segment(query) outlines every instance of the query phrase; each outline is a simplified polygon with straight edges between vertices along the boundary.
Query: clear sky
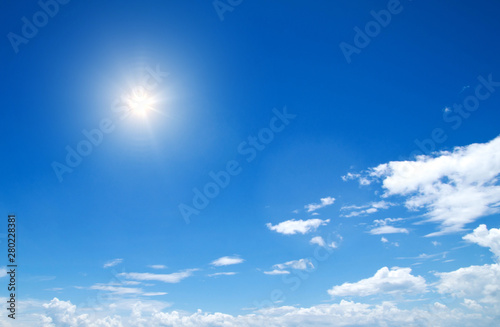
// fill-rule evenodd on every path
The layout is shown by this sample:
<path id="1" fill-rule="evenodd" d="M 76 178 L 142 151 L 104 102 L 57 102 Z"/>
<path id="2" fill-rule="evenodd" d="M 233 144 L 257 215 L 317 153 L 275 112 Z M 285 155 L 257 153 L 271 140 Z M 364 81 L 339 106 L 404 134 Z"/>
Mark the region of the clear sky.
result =
<path id="1" fill-rule="evenodd" d="M 491 326 L 500 324 L 500 135 L 500 45 L 498 40 L 500 3 L 485 0 L 437 1 L 414 0 L 340 1 L 93 1 L 44 0 L 24 2 L 5 1 L 0 5 L 2 118 L 0 122 L 1 143 L 0 238 L 4 258 L 0 263 L 0 326 L 402 326 Z M 7 214 L 16 213 L 17 268 L 16 321 L 8 317 Z"/>

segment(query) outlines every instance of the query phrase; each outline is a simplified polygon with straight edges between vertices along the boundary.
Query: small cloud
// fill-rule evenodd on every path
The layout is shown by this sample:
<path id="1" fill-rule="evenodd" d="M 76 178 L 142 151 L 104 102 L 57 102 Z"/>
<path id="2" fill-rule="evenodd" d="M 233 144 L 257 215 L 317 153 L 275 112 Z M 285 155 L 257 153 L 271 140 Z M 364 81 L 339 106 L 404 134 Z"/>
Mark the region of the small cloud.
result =
<path id="1" fill-rule="evenodd" d="M 446 113 L 447 113 L 451 112 L 451 108 L 450 107 L 446 107 L 442 110 Z"/>
<path id="2" fill-rule="evenodd" d="M 0 278 L 7 276 L 7 271 L 5 267 L 1 267 L 0 270 Z"/>
<path id="3" fill-rule="evenodd" d="M 216 266 L 224 266 L 238 264 L 244 262 L 244 259 L 242 259 L 236 256 L 225 256 L 215 260 L 211 263 L 211 265 Z"/>
<path id="4" fill-rule="evenodd" d="M 119 259 L 114 259 L 107 262 L 103 265 L 103 268 L 109 268 L 117 265 L 123 262 L 123 259 L 117 258 Z"/>
<path id="5" fill-rule="evenodd" d="M 219 272 L 217 273 L 210 274 L 207 276 L 211 277 L 224 276 L 230 276 L 238 274 L 235 272 Z"/>
<path id="6" fill-rule="evenodd" d="M 383 209 L 387 209 L 396 204 L 389 202 L 383 201 L 373 202 L 359 206 L 354 205 L 346 206 L 341 207 L 341 211 L 346 211 L 353 210 L 349 213 L 343 214 L 341 216 L 346 218 L 359 216 L 363 216 L 378 212 L 378 211 Z"/>
<path id="7" fill-rule="evenodd" d="M 324 207 L 331 205 L 335 202 L 335 198 L 331 197 L 327 197 L 325 198 L 321 198 L 319 204 L 309 204 L 305 206 L 308 212 L 312 212 Z"/>
<path id="8" fill-rule="evenodd" d="M 324 247 L 337 248 L 337 244 L 334 242 L 329 243 L 331 244 L 327 244 L 324 239 L 320 236 L 315 236 L 317 237 L 314 237 L 310 240 L 310 244 L 316 244 L 321 247 Z"/>
<path id="9" fill-rule="evenodd" d="M 408 234 L 410 232 L 405 228 L 398 228 L 393 226 L 387 225 L 387 223 L 398 222 L 404 220 L 401 218 L 385 218 L 387 219 L 379 220 L 374 220 L 374 224 L 380 227 L 376 227 L 371 230 L 370 229 L 370 234 L 374 235 L 391 234 L 400 233 L 404 233 Z"/>
<path id="10" fill-rule="evenodd" d="M 389 234 L 400 233 L 404 233 L 408 234 L 410 232 L 405 228 L 398 228 L 391 226 L 383 226 L 375 228 L 371 230 L 370 229 L 370 234 L 375 235 Z"/>
<path id="11" fill-rule="evenodd" d="M 269 271 L 264 271 L 264 274 L 271 275 L 277 275 L 290 274 L 290 272 L 288 271 L 273 269 L 275 270 Z"/>
<path id="12" fill-rule="evenodd" d="M 110 292 L 114 294 L 124 295 L 125 294 L 141 294 L 142 290 L 139 288 L 134 288 L 115 286 L 103 284 L 96 284 L 90 287 L 91 290 L 97 290 Z"/>
<path id="13" fill-rule="evenodd" d="M 441 245 L 441 243 L 436 241 L 434 241 L 430 242 L 435 246 L 437 246 Z"/>
<path id="14" fill-rule="evenodd" d="M 269 229 L 285 235 L 292 235 L 298 233 L 305 234 L 312 231 L 315 231 L 319 226 L 328 224 L 330 221 L 329 219 L 325 220 L 318 219 L 300 220 L 296 220 L 292 219 L 287 221 L 282 222 L 276 225 L 272 225 L 271 223 L 267 223 L 266 225 Z"/>
<path id="15" fill-rule="evenodd" d="M 317 237 L 313 237 L 310 241 L 311 244 L 316 244 L 322 247 L 324 247 L 326 246 L 326 242 L 324 240 L 321 236 L 315 236 Z"/>
<path id="16" fill-rule="evenodd" d="M 199 269 L 189 269 L 181 271 L 175 273 L 167 274 L 142 273 L 133 272 L 131 273 L 121 273 L 117 275 L 125 277 L 124 278 L 143 281 L 160 281 L 166 283 L 178 283 L 184 279 L 189 277 L 193 275 L 193 273 Z"/>
<path id="17" fill-rule="evenodd" d="M 388 238 L 382 237 L 381 237 L 381 242 L 386 243 L 390 242 L 386 239 Z"/>
<path id="18" fill-rule="evenodd" d="M 309 267 L 313 269 L 315 268 L 312 262 L 308 259 L 298 259 L 300 260 L 295 260 L 289 261 L 285 263 L 279 264 L 274 265 L 273 268 L 281 270 L 287 269 L 304 270 L 308 269 L 308 267 Z"/>
<path id="19" fill-rule="evenodd" d="M 292 213 L 297 214 L 299 213 L 299 210 L 297 209 L 295 210 L 293 210 Z"/>
<path id="20" fill-rule="evenodd" d="M 168 267 L 164 265 L 148 265 L 149 268 L 156 269 L 165 269 Z"/>
<path id="21" fill-rule="evenodd" d="M 141 295 L 148 296 L 159 296 L 169 294 L 166 292 L 147 292 L 149 293 L 144 293 Z"/>

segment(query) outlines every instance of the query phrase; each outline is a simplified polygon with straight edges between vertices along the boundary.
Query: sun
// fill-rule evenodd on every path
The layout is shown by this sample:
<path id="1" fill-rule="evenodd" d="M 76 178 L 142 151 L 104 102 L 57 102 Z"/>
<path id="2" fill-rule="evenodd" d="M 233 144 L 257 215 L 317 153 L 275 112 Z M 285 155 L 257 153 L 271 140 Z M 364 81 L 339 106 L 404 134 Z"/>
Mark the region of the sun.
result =
<path id="1" fill-rule="evenodd" d="M 135 87 L 132 91 L 127 100 L 128 106 L 133 113 L 141 116 L 145 116 L 148 111 L 154 110 L 153 106 L 155 102 L 154 97 L 147 92 L 144 87 Z"/>

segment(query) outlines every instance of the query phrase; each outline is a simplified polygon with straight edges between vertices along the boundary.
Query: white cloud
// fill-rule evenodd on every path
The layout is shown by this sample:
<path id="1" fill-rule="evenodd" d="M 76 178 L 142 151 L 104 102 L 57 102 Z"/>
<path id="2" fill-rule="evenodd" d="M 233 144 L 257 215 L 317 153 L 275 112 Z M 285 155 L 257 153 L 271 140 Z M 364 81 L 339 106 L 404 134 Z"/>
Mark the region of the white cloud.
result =
<path id="1" fill-rule="evenodd" d="M 192 276 L 193 272 L 199 269 L 188 269 L 179 272 L 168 274 L 141 273 L 134 272 L 130 273 L 122 273 L 118 274 L 118 275 L 128 279 L 145 281 L 143 280 L 152 281 L 158 281 L 166 283 L 177 283 L 188 277 Z"/>
<path id="2" fill-rule="evenodd" d="M 275 269 L 271 271 L 264 271 L 264 274 L 271 275 L 277 275 L 290 274 L 290 272 L 285 270 L 279 270 Z"/>
<path id="3" fill-rule="evenodd" d="M 219 272 L 217 273 L 210 274 L 207 276 L 211 277 L 224 276 L 229 276 L 238 274 L 235 272 Z"/>
<path id="4" fill-rule="evenodd" d="M 493 265 L 473 266 L 458 269 L 458 270 L 446 273 L 435 273 L 440 279 L 438 282 L 436 287 L 438 292 L 442 294 L 449 294 L 453 296 L 472 299 L 476 299 L 484 303 L 500 303 L 500 264 L 491 264 Z"/>
<path id="5" fill-rule="evenodd" d="M 321 247 L 324 247 L 337 248 L 337 246 L 335 242 L 331 242 L 330 244 L 327 244 L 324 239 L 320 236 L 315 236 L 317 237 L 313 237 L 310 241 L 310 244 L 316 244 Z"/>
<path id="6" fill-rule="evenodd" d="M 411 274 L 411 269 L 395 267 L 391 268 L 383 267 L 376 272 L 374 276 L 354 283 L 345 283 L 339 286 L 335 286 L 327 292 L 333 297 L 352 296 L 368 296 L 378 294 L 391 293 L 421 293 L 426 291 L 426 282 L 424 278 L 420 276 L 415 276 Z"/>
<path id="7" fill-rule="evenodd" d="M 321 236 L 315 236 L 317 237 L 313 237 L 310 241 L 311 244 L 316 244 L 322 247 L 324 247 L 326 246 L 326 242 L 324 240 Z"/>
<path id="8" fill-rule="evenodd" d="M 438 247 L 437 246 L 441 245 L 441 243 L 437 241 L 433 241 L 431 242 L 434 246 Z"/>
<path id="9" fill-rule="evenodd" d="M 236 256 L 225 256 L 215 260 L 211 263 L 211 265 L 216 266 L 224 266 L 238 264 L 244 262 L 244 259 L 242 259 Z"/>
<path id="10" fill-rule="evenodd" d="M 476 228 L 472 233 L 464 236 L 463 239 L 473 243 L 475 243 L 483 247 L 488 247 L 495 256 L 497 261 L 500 259 L 500 229 L 493 228 L 488 230 L 486 225 L 482 224 Z"/>
<path id="11" fill-rule="evenodd" d="M 391 234 L 398 233 L 404 233 L 408 234 L 410 232 L 405 228 L 398 228 L 391 226 L 379 226 L 381 227 L 373 228 L 374 229 L 370 230 L 370 234 L 375 235 Z"/>
<path id="12" fill-rule="evenodd" d="M 288 269 L 305 270 L 309 268 L 315 269 L 314 268 L 314 266 L 312 262 L 308 259 L 298 259 L 300 260 L 287 261 L 289 262 L 274 265 L 273 268 L 275 268 L 281 270 Z"/>
<path id="13" fill-rule="evenodd" d="M 141 294 L 144 296 L 150 296 L 148 297 L 155 296 L 160 296 L 168 294 L 167 292 L 149 292 Z"/>
<path id="14" fill-rule="evenodd" d="M 483 309 L 483 307 L 475 301 L 470 299 L 464 299 L 464 303 L 461 304 L 468 308 L 472 310 L 478 311 Z"/>
<path id="15" fill-rule="evenodd" d="M 123 259 L 117 258 L 119 259 L 114 259 L 107 262 L 103 265 L 103 268 L 107 268 L 115 266 L 123 262 Z"/>
<path id="16" fill-rule="evenodd" d="M 387 223 L 398 222 L 404 220 L 401 218 L 385 218 L 387 219 L 379 220 L 374 220 L 374 224 L 379 227 L 372 228 L 370 231 L 370 234 L 375 235 L 389 234 L 400 233 L 404 233 L 408 234 L 410 232 L 405 228 L 398 228 L 393 226 L 387 225 Z"/>
<path id="17" fill-rule="evenodd" d="M 324 220 L 319 219 L 299 220 L 295 220 L 294 219 L 285 221 L 273 226 L 271 223 L 267 223 L 266 225 L 269 229 L 285 235 L 292 235 L 298 233 L 305 234 L 312 231 L 315 231 L 319 226 L 328 224 L 330 221 L 330 219 Z"/>
<path id="18" fill-rule="evenodd" d="M 462 231 L 465 225 L 475 221 L 480 217 L 496 213 L 500 211 L 500 187 L 498 183 L 498 177 L 500 173 L 500 136 L 487 143 L 477 144 L 454 148 L 452 152 L 446 151 L 437 152 L 431 155 L 425 155 L 417 156 L 413 161 L 392 161 L 369 169 L 365 178 L 382 181 L 382 186 L 385 190 L 383 197 L 398 195 L 407 197 L 406 206 L 411 210 L 425 209 L 426 221 L 441 224 L 438 231 L 427 236 L 435 236 Z"/>
<path id="19" fill-rule="evenodd" d="M 321 198 L 319 204 L 309 204 L 305 206 L 308 212 L 312 212 L 327 206 L 331 205 L 335 202 L 335 198 L 331 197 L 327 197 L 325 198 Z"/>
<path id="20" fill-rule="evenodd" d="M 110 292 L 114 294 L 124 295 L 125 294 L 140 294 L 142 293 L 142 289 L 138 288 L 132 288 L 126 287 L 114 286 L 103 284 L 95 284 L 90 287 L 91 290 L 98 290 Z"/>
<path id="21" fill-rule="evenodd" d="M 381 242 L 386 243 L 390 242 L 386 239 L 388 238 L 382 237 L 381 237 Z"/>
<path id="22" fill-rule="evenodd" d="M 168 267 L 164 265 L 148 265 L 149 268 L 156 269 L 165 269 Z"/>
<path id="23" fill-rule="evenodd" d="M 5 267 L 1 267 L 0 270 L 0 278 L 7 276 L 7 271 Z"/>
<path id="24" fill-rule="evenodd" d="M 63 326 L 96 327 L 130 327 L 134 326 L 213 327 L 217 326 L 232 327 L 305 327 L 328 326 L 439 326 L 444 327 L 467 326 L 494 326 L 498 319 L 498 311 L 484 311 L 468 313 L 469 309 L 463 306 L 464 311 L 458 309 L 451 309 L 440 303 L 428 307 L 408 309 L 401 309 L 393 302 L 384 302 L 374 305 L 342 300 L 338 303 L 324 304 L 308 307 L 283 306 L 260 309 L 251 314 L 235 316 L 219 312 L 210 313 L 199 310 L 193 313 L 178 311 L 163 312 L 163 308 L 167 305 L 162 302 L 152 300 L 120 303 L 109 305 L 103 310 L 93 315 L 83 314 L 84 308 L 78 308 L 69 301 L 61 301 L 55 298 L 50 303 L 44 304 L 45 314 L 39 316 L 38 320 L 45 323 L 44 327 Z M 116 308 L 124 308 L 121 313 L 130 312 L 129 316 L 116 314 Z"/>
<path id="25" fill-rule="evenodd" d="M 349 218 L 347 217 L 363 216 L 377 212 L 382 209 L 387 209 L 390 207 L 395 205 L 395 204 L 381 200 L 383 201 L 373 202 L 372 202 L 368 204 L 360 206 L 350 205 L 352 206 L 343 206 L 340 211 L 346 211 L 353 210 L 349 213 L 343 214 L 340 216 Z"/>

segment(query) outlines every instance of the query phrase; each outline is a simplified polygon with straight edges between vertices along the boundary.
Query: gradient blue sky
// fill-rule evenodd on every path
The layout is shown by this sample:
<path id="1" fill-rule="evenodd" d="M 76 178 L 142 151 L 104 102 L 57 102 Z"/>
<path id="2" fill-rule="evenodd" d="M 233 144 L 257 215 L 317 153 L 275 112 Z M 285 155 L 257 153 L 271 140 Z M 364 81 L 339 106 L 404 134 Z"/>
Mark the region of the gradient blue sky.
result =
<path id="1" fill-rule="evenodd" d="M 3 96 L 1 183 L 0 207 L 6 222 L 0 226 L 4 248 L 7 213 L 18 215 L 19 319 L 30 326 L 65 326 L 57 312 L 70 302 L 82 314 L 117 303 L 125 309 L 117 313 L 124 326 L 135 325 L 129 306 L 140 301 L 168 315 L 175 310 L 192 319 L 197 310 L 232 315 L 267 315 L 258 304 L 269 299 L 273 290 L 283 291 L 271 314 L 281 320 L 278 307 L 310 308 L 321 305 L 338 305 L 341 300 L 375 306 L 387 300 L 402 310 L 422 310 L 431 314 L 436 302 L 461 312 L 477 326 L 499 322 L 500 296 L 488 302 L 478 295 L 458 297 L 451 291 L 442 291 L 437 273 L 456 271 L 460 268 L 476 266 L 498 269 L 494 244 L 500 243 L 497 186 L 499 160 L 497 154 L 500 89 L 497 85 L 467 118 L 459 118 L 453 106 L 473 97 L 481 79 L 500 81 L 499 4 L 493 1 L 400 1 L 400 11 L 348 64 L 339 44 L 354 44 L 355 31 L 374 19 L 370 13 L 388 8 L 388 1 L 243 1 L 220 17 L 211 1 L 130 1 L 88 2 L 75 0 L 59 5 L 58 13 L 16 52 L 8 38 L 9 33 L 22 35 L 23 17 L 31 19 L 41 8 L 37 1 L 1 3 L 1 88 Z M 112 109 L 114 101 L 141 84 L 139 77 L 149 66 L 168 73 L 153 90 L 155 111 L 121 121 Z M 211 179 L 208 173 L 224 170 L 231 159 L 240 163 L 241 172 L 187 224 L 179 210 L 179 204 L 192 205 L 193 188 L 202 189 Z M 60 182 L 51 166 L 54 161 L 64 164 L 67 145 L 75 149 L 84 138 L 82 130 L 96 129 L 103 119 L 112 119 L 115 128 Z M 470 200 L 477 193 L 461 193 L 461 186 L 484 185 L 486 212 L 470 203 L 459 210 L 473 213 L 463 227 L 450 222 L 456 215 L 421 224 L 446 202 L 450 206 L 448 187 Z M 249 163 L 237 148 L 250 137 L 258 134 L 282 108 L 297 116 Z M 385 266 L 410 280 L 395 286 L 394 292 L 376 288 L 373 294 L 346 293 L 337 297 L 327 291 L 372 277 Z M 382 183 L 388 179 L 404 184 L 410 182 L 393 171 L 374 176 L 372 168 L 395 160 L 408 163 L 427 160 L 427 166 L 413 173 L 423 181 L 420 189 L 401 193 Z M 431 157 L 416 159 L 419 142 L 430 139 L 437 128 L 447 136 L 445 142 L 434 142 L 437 153 L 424 152 Z M 454 157 L 468 169 L 448 164 L 437 177 L 431 174 L 433 158 Z M 327 260 L 313 260 L 320 245 L 309 242 L 318 236 L 336 243 L 336 248 L 326 246 Z M 483 223 L 493 236 L 482 242 L 464 239 Z M 302 220 L 302 231 L 289 236 L 271 229 L 279 224 L 288 231 L 292 220 Z M 130 273 L 167 274 L 174 282 L 146 280 Z M 305 206 L 329 198 L 332 203 L 309 213 Z M 399 229 L 398 233 L 376 234 L 375 228 L 386 225 Z M 349 217 L 349 213 L 367 209 L 384 200 L 387 206 Z M 483 319 L 469 318 L 475 304 L 481 306 Z M 407 202 L 419 195 L 423 204 L 412 211 Z M 137 288 L 123 295 L 106 287 Z M 240 263 L 217 266 L 213 261 L 227 256 L 226 263 Z M 473 152 L 472 143 L 484 144 L 479 154 Z M 150 320 L 155 310 L 144 309 L 143 316 Z M 426 289 L 411 284 L 425 278 Z M 295 326 L 292 322 L 278 321 L 275 326 Z M 319 325 L 312 317 L 301 325 Z M 370 324 L 392 323 L 382 317 Z M 264 273 L 274 270 L 287 271 L 275 276 Z M 10 325 L 3 309 L 0 322 Z M 299 287 L 291 289 L 296 283 L 285 278 L 299 278 Z M 437 193 L 426 193 L 426 188 L 434 186 Z M 225 271 L 237 274 L 212 276 Z M 213 326 L 199 320 L 195 325 Z M 2 300 L 8 294 L 2 286 Z"/>

